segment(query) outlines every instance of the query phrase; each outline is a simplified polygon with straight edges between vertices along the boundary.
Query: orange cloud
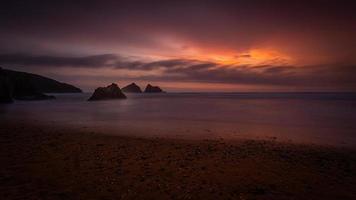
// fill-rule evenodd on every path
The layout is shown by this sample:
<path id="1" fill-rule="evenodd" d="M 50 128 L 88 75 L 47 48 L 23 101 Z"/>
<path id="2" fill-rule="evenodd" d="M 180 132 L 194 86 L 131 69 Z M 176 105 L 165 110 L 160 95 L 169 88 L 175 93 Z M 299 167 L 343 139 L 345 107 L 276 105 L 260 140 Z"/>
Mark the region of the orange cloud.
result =
<path id="1" fill-rule="evenodd" d="M 211 50 L 208 52 L 196 49 L 191 48 L 191 49 L 188 55 L 184 56 L 187 59 L 192 59 L 212 62 L 223 65 L 248 65 L 252 66 L 265 65 L 290 65 L 294 63 L 294 61 L 291 56 L 286 55 L 286 54 L 276 50 L 270 49 L 253 49 L 246 51 L 242 52 Z"/>

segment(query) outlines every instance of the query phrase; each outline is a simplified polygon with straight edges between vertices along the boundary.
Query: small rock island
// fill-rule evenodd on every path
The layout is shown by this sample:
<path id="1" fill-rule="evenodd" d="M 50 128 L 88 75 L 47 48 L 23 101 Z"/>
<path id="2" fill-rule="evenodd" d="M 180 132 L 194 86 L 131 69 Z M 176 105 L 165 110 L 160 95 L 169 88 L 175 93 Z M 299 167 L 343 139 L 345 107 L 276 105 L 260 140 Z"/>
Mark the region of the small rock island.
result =
<path id="1" fill-rule="evenodd" d="M 125 93 L 142 93 L 142 91 L 140 87 L 136 84 L 134 83 L 132 83 L 122 88 L 122 91 Z"/>
<path id="2" fill-rule="evenodd" d="M 144 92 L 147 93 L 162 93 L 164 92 L 161 88 L 157 86 L 153 86 L 150 84 L 149 83 L 146 87 Z"/>
<path id="3" fill-rule="evenodd" d="M 114 99 L 126 99 L 126 96 L 121 90 L 118 86 L 117 84 L 113 83 L 112 84 L 106 87 L 100 87 L 95 90 L 93 94 L 88 100 L 89 101 L 107 100 Z"/>

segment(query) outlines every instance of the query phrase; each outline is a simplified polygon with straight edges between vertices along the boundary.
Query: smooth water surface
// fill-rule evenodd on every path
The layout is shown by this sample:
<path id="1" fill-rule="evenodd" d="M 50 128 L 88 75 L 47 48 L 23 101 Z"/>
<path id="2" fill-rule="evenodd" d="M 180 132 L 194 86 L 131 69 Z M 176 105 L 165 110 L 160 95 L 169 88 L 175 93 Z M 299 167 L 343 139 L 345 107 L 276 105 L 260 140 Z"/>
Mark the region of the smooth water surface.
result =
<path id="1" fill-rule="evenodd" d="M 118 135 L 153 136 L 178 138 L 207 139 L 211 138 L 238 139 L 242 138 L 287 140 L 299 142 L 315 143 L 356 147 L 356 94 L 352 93 L 168 93 L 166 94 L 129 94 L 128 99 L 91 102 L 86 101 L 90 94 L 56 94 L 57 100 L 25 102 L 19 100 L 12 105 L 0 105 L 0 120 L 4 122 L 16 120 L 30 120 L 41 123 L 47 123 L 60 126 L 70 126 Z"/>

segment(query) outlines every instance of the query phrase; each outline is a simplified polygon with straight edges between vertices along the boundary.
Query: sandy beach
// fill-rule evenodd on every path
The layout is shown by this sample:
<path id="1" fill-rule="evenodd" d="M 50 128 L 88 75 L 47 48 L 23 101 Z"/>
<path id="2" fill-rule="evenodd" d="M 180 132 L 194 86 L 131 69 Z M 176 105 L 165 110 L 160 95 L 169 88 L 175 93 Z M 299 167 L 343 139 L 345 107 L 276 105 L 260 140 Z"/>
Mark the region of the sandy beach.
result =
<path id="1" fill-rule="evenodd" d="M 0 157 L 2 165 L 0 172 L 0 199 L 7 199 L 325 199 L 356 199 L 356 151 L 349 149 L 323 146 L 282 143 L 274 141 L 250 140 L 233 141 L 225 140 L 185 140 L 154 138 L 142 138 L 104 135 L 89 131 L 30 124 L 23 122 L 0 124 Z"/>

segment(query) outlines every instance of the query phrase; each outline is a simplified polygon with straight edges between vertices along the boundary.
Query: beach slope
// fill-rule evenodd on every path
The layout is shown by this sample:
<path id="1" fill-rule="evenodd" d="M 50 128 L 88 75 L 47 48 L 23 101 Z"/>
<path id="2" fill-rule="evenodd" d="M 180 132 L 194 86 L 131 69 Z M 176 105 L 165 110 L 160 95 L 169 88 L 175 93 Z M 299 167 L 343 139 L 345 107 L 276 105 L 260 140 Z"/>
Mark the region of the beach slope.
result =
<path id="1" fill-rule="evenodd" d="M 249 140 L 241 141 L 207 140 L 201 141 L 165 139 L 152 138 L 148 139 L 105 135 L 87 131 L 36 125 L 17 122 L 0 125 L 0 157 L 2 165 L 0 172 L 0 199 L 7 199 L 275 199 L 356 199 L 356 155 L 354 150 L 327 147 L 290 144 L 271 141 L 255 141 Z"/>

